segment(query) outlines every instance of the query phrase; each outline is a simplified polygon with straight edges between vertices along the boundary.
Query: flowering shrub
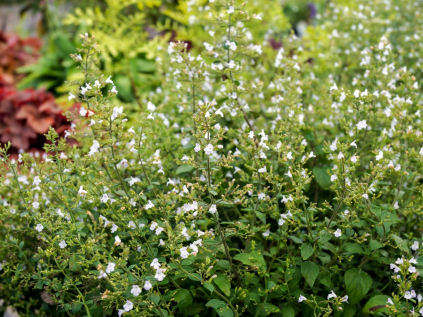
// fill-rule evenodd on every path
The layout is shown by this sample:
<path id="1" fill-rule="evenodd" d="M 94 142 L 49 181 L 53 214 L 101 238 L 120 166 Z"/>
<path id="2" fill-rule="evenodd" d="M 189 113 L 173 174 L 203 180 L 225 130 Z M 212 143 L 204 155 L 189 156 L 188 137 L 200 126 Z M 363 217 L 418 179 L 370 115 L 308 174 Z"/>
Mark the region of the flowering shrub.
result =
<path id="1" fill-rule="evenodd" d="M 351 39 L 346 27 L 342 33 L 336 29 L 338 14 L 345 12 L 346 26 L 352 18 L 379 22 L 395 1 L 383 1 L 387 8 L 379 14 L 359 1 L 348 7 L 330 5 L 323 14 L 333 16 L 333 24 L 324 24 L 314 32 L 329 35 L 329 50 L 324 41 L 304 41 L 292 35 L 285 37 L 281 49 L 274 51 L 269 40 L 257 45 L 249 29 L 267 19 L 258 12 L 249 12 L 243 4 L 230 0 L 216 0 L 207 5 L 189 1 L 190 9 L 203 12 L 200 23 L 209 34 L 202 39 L 204 50 L 200 53 L 188 52 L 183 42 L 171 42 L 159 65 L 163 71 L 163 85 L 144 102 L 145 106 L 134 122 L 128 122 L 123 107 L 115 104 L 113 98 L 119 93 L 111 77 L 101 75 L 96 66 L 99 52 L 95 37 L 85 34 L 81 50 L 71 56 L 84 75 L 84 82 L 71 82 L 74 88 L 67 97 L 84 105 L 67 116 L 75 125 L 65 135 L 78 141 L 78 146 L 70 146 L 50 127 L 45 148 L 48 154 L 44 160 L 23 153 L 18 162 L 8 157 L 9 143 L 2 146 L 1 194 L 2 282 L 0 293 L 4 305 L 14 305 L 29 316 L 34 306 L 40 314 L 91 316 L 111 315 L 126 316 L 364 316 L 370 313 L 385 316 L 423 316 L 420 272 L 422 268 L 420 229 L 422 208 L 423 137 L 420 128 L 421 85 L 398 56 L 400 46 L 391 44 L 388 25 L 376 40 Z M 416 18 L 420 13 L 414 1 L 401 1 L 402 8 Z M 341 37 L 347 39 L 354 55 L 336 49 Z M 407 43 L 396 33 L 398 43 Z"/>

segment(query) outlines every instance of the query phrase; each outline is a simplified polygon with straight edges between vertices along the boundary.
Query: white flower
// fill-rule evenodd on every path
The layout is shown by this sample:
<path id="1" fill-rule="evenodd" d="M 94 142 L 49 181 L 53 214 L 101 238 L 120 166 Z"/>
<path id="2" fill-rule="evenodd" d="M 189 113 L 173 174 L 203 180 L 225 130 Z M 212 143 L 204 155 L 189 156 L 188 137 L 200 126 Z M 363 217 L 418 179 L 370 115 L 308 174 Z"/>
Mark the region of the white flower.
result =
<path id="1" fill-rule="evenodd" d="M 234 13 L 234 7 L 232 6 L 231 5 L 227 11 L 228 14 L 230 14 Z"/>
<path id="2" fill-rule="evenodd" d="M 270 230 L 265 231 L 262 235 L 265 237 L 268 237 L 270 233 Z"/>
<path id="3" fill-rule="evenodd" d="M 342 152 L 339 152 L 338 157 L 338 159 L 340 159 L 344 158 L 344 154 L 343 156 Z"/>
<path id="4" fill-rule="evenodd" d="M 309 159 L 310 158 L 316 157 L 313 152 L 312 150 L 309 155 Z"/>
<path id="5" fill-rule="evenodd" d="M 342 233 L 340 229 L 337 229 L 334 234 L 336 238 L 337 237 L 339 237 L 343 234 Z"/>
<path id="6" fill-rule="evenodd" d="M 167 276 L 165 275 L 163 270 L 159 268 L 159 269 L 156 270 L 155 278 L 159 281 L 163 281 L 163 279 Z"/>
<path id="7" fill-rule="evenodd" d="M 133 303 L 130 301 L 128 299 L 126 303 L 123 307 L 126 312 L 128 312 L 133 309 Z"/>
<path id="8" fill-rule="evenodd" d="M 302 295 L 301 294 L 298 300 L 298 303 L 302 303 L 300 302 L 304 301 L 308 299 Z"/>
<path id="9" fill-rule="evenodd" d="M 114 85 L 113 81 L 111 80 L 111 76 L 109 76 L 107 80 L 104 82 L 108 83 L 112 83 L 110 84 Z"/>
<path id="10" fill-rule="evenodd" d="M 143 291 L 142 290 L 138 285 L 132 285 L 131 293 L 136 297 L 140 295 L 139 294 Z"/>
<path id="11" fill-rule="evenodd" d="M 328 300 L 332 298 L 336 298 L 337 297 L 333 290 L 331 292 L 327 297 Z"/>
<path id="12" fill-rule="evenodd" d="M 339 177 L 335 174 L 333 174 L 330 179 L 331 179 L 332 182 L 336 181 L 338 178 Z"/>
<path id="13" fill-rule="evenodd" d="M 79 114 L 84 117 L 86 116 L 87 112 L 87 110 L 83 107 L 81 107 L 79 111 Z"/>
<path id="14" fill-rule="evenodd" d="M 98 279 L 105 278 L 107 277 L 107 275 L 104 271 L 100 271 L 100 273 L 98 277 Z"/>
<path id="15" fill-rule="evenodd" d="M 135 133 L 134 128 L 133 130 L 133 125 L 129 130 L 128 128 L 128 133 Z"/>
<path id="16" fill-rule="evenodd" d="M 203 44 L 208 52 L 214 51 L 213 50 L 214 47 L 213 46 L 206 42 L 203 43 Z"/>
<path id="17" fill-rule="evenodd" d="M 377 156 L 376 157 L 377 162 L 378 161 L 382 159 L 383 157 L 383 153 L 381 150 Z"/>
<path id="18" fill-rule="evenodd" d="M 417 272 L 416 268 L 414 266 L 410 266 L 408 269 L 408 271 L 412 274 Z"/>
<path id="19" fill-rule="evenodd" d="M 82 61 L 83 60 L 81 55 L 79 54 L 75 56 L 75 60 L 80 61 Z"/>
<path id="20" fill-rule="evenodd" d="M 113 86 L 111 91 L 109 92 L 117 94 L 119 92 L 117 91 L 115 86 Z"/>
<path id="21" fill-rule="evenodd" d="M 353 141 L 350 145 L 351 146 L 355 146 L 353 147 L 357 148 L 356 141 L 357 140 Z"/>
<path id="22" fill-rule="evenodd" d="M 131 180 L 128 180 L 129 185 L 132 186 L 133 184 L 141 182 L 141 180 L 137 177 L 135 177 L 135 178 L 131 176 L 130 179 Z"/>
<path id="23" fill-rule="evenodd" d="M 108 203 L 106 202 L 110 199 L 108 195 L 108 194 L 103 194 L 103 197 L 99 200 L 103 203 Z"/>
<path id="24" fill-rule="evenodd" d="M 147 201 L 149 202 L 143 207 L 148 210 L 149 209 L 154 207 L 155 205 L 150 201 L 152 200 Z"/>
<path id="25" fill-rule="evenodd" d="M 64 247 L 65 249 L 67 245 L 65 241 L 63 239 L 59 244 L 60 248 L 64 249 Z"/>
<path id="26" fill-rule="evenodd" d="M 121 241 L 120 237 L 119 236 L 115 236 L 115 243 L 113 244 L 118 245 L 120 245 Z"/>
<path id="27" fill-rule="evenodd" d="M 152 112 L 156 110 L 156 107 L 150 100 L 147 105 L 147 109 Z"/>
<path id="28" fill-rule="evenodd" d="M 33 202 L 32 205 L 35 209 L 39 209 L 39 204 L 40 206 L 39 202 Z"/>
<path id="29" fill-rule="evenodd" d="M 350 160 L 354 163 L 358 162 L 357 161 L 357 157 L 355 155 L 351 157 Z"/>
<path id="30" fill-rule="evenodd" d="M 116 232 L 118 230 L 118 226 L 117 225 L 113 223 L 111 230 L 112 233 Z"/>
<path id="31" fill-rule="evenodd" d="M 363 194 L 362 196 L 363 198 L 368 199 L 368 194 Z"/>
<path id="32" fill-rule="evenodd" d="M 338 90 L 338 88 L 335 82 L 333 85 L 333 86 L 330 87 L 330 91 L 337 90 Z"/>
<path id="33" fill-rule="evenodd" d="M 212 144 L 208 144 L 204 150 L 205 154 L 209 156 L 210 155 L 213 153 L 213 146 Z"/>
<path id="34" fill-rule="evenodd" d="M 419 154 L 422 156 L 423 156 L 423 146 L 420 150 Z"/>
<path id="35" fill-rule="evenodd" d="M 75 94 L 74 96 L 70 91 L 69 94 L 68 98 L 70 102 L 71 100 L 76 98 Z"/>
<path id="36" fill-rule="evenodd" d="M 189 252 L 187 250 L 188 247 L 182 247 L 180 250 L 181 257 L 184 259 L 187 259 L 189 256 Z"/>
<path id="37" fill-rule="evenodd" d="M 357 126 L 358 130 L 361 130 L 366 128 L 367 126 L 366 120 L 361 120 L 363 121 L 359 121 L 356 126 Z"/>
<path id="38" fill-rule="evenodd" d="M 155 258 L 150 265 L 150 267 L 152 267 L 156 270 L 158 270 L 160 267 L 160 263 L 159 263 L 157 258 Z"/>
<path id="39" fill-rule="evenodd" d="M 90 147 L 90 151 L 88 155 L 91 156 L 99 150 L 100 146 L 98 141 L 94 140 L 93 143 L 94 144 Z"/>
<path id="40" fill-rule="evenodd" d="M 42 231 L 44 228 L 42 224 L 37 224 L 35 228 L 38 232 L 42 232 Z"/>
<path id="41" fill-rule="evenodd" d="M 266 173 L 267 171 L 267 169 L 265 165 L 263 168 L 258 169 L 258 172 L 261 173 Z"/>
<path id="42" fill-rule="evenodd" d="M 201 151 L 201 147 L 199 143 L 196 143 L 194 150 L 196 152 L 197 152 Z"/>
<path id="43" fill-rule="evenodd" d="M 111 262 L 109 263 L 108 264 L 108 265 L 106 269 L 106 273 L 110 274 L 111 273 L 115 270 L 115 263 Z"/>
<path id="44" fill-rule="evenodd" d="M 145 281 L 144 288 L 147 292 L 148 291 L 152 288 L 152 285 L 150 281 Z"/>
<path id="45" fill-rule="evenodd" d="M 287 155 L 288 160 L 289 159 L 293 159 L 292 152 L 289 152 Z"/>
<path id="46" fill-rule="evenodd" d="M 214 204 L 212 204 L 209 209 L 209 212 L 213 214 L 215 214 L 215 213 L 217 210 L 216 205 Z"/>
<path id="47" fill-rule="evenodd" d="M 84 195 L 87 194 L 87 190 L 86 192 L 83 188 L 83 186 L 80 186 L 79 190 L 78 191 L 79 196 L 80 195 Z"/>
<path id="48" fill-rule="evenodd" d="M 330 146 L 331 151 L 335 151 L 337 148 L 337 140 L 335 140 Z"/>
<path id="49" fill-rule="evenodd" d="M 413 251 L 417 251 L 419 249 L 419 245 L 418 241 L 415 241 L 413 245 L 411 247 Z"/>

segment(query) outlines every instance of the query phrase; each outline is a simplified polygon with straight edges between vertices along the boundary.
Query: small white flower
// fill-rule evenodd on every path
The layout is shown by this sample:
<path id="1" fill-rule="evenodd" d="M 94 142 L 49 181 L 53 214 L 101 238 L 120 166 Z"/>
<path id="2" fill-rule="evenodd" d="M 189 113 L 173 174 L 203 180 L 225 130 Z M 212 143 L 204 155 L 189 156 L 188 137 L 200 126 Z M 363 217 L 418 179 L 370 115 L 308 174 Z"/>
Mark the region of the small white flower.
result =
<path id="1" fill-rule="evenodd" d="M 338 178 L 339 177 L 335 174 L 333 174 L 330 179 L 331 179 L 332 182 L 336 181 Z"/>
<path id="2" fill-rule="evenodd" d="M 413 245 L 411 247 L 413 251 L 417 251 L 419 249 L 419 245 L 418 241 L 415 241 Z"/>
<path id="3" fill-rule="evenodd" d="M 265 165 L 263 168 L 258 169 L 258 172 L 261 173 L 266 173 L 267 171 L 267 169 Z"/>
<path id="4" fill-rule="evenodd" d="M 144 288 L 147 292 L 148 291 L 152 288 L 152 285 L 150 281 L 145 281 Z"/>
<path id="5" fill-rule="evenodd" d="M 199 143 L 196 143 L 194 150 L 196 152 L 197 152 L 201 151 L 201 147 Z"/>
<path id="6" fill-rule="evenodd" d="M 213 146 L 212 144 L 208 144 L 204 150 L 205 154 L 209 156 L 210 155 L 213 153 Z"/>
<path id="7" fill-rule="evenodd" d="M 214 204 L 212 204 L 209 209 L 209 212 L 213 214 L 215 214 L 215 213 L 217 210 L 216 205 Z"/>
<path id="8" fill-rule="evenodd" d="M 143 291 L 142 290 L 138 285 L 132 285 L 131 293 L 136 297 L 140 295 L 139 294 Z"/>
<path id="9" fill-rule="evenodd" d="M 74 96 L 70 91 L 69 94 L 68 98 L 70 102 L 71 100 L 76 98 L 75 94 Z"/>
<path id="10" fill-rule="evenodd" d="M 358 162 L 357 161 L 357 157 L 355 155 L 351 157 L 350 160 L 354 163 Z"/>
<path id="11" fill-rule="evenodd" d="M 300 303 L 308 299 L 302 295 L 301 294 L 298 300 L 298 303 Z"/>
<path id="12" fill-rule="evenodd" d="M 119 94 L 118 93 L 118 91 L 117 91 L 115 86 L 114 85 L 111 91 L 111 93 Z"/>
<path id="13" fill-rule="evenodd" d="M 332 298 L 336 298 L 337 297 L 333 290 L 331 292 L 327 297 L 328 300 Z"/>
<path id="14" fill-rule="evenodd" d="M 147 105 L 147 109 L 152 112 L 156 110 L 156 107 L 150 100 Z"/>
<path id="15" fill-rule="evenodd" d="M 334 234 L 336 238 L 337 236 L 337 238 L 340 237 L 342 235 L 342 231 L 339 229 L 337 229 Z"/>
<path id="16" fill-rule="evenodd" d="M 104 271 L 100 271 L 100 273 L 98 277 L 98 279 L 105 278 L 107 277 L 107 275 Z"/>
<path id="17" fill-rule="evenodd" d="M 59 244 L 60 248 L 64 249 L 64 247 L 65 249 L 67 245 L 65 241 L 63 239 Z"/>
<path id="18" fill-rule="evenodd" d="M 133 309 L 133 303 L 130 301 L 128 299 L 126 303 L 123 307 L 126 312 L 128 312 Z"/>
<path id="19" fill-rule="evenodd" d="M 366 120 L 361 120 L 363 121 L 359 121 L 356 126 L 357 126 L 357 129 L 360 130 L 365 129 L 367 126 Z"/>
<path id="20" fill-rule="evenodd" d="M 154 207 L 155 205 L 150 201 L 152 200 L 147 201 L 149 202 L 143 207 L 148 210 L 149 209 Z"/>
<path id="21" fill-rule="evenodd" d="M 383 152 L 381 151 L 379 151 L 379 153 L 376 157 L 376 161 L 378 161 L 382 159 L 383 157 Z"/>
<path id="22" fill-rule="evenodd" d="M 106 269 L 106 273 L 110 274 L 111 273 L 115 270 L 115 263 L 111 262 L 109 263 L 108 264 L 108 265 Z"/>
<path id="23" fill-rule="evenodd" d="M 44 228 L 42 224 L 37 224 L 35 228 L 38 232 L 42 232 L 42 231 Z"/>
<path id="24" fill-rule="evenodd" d="M 270 234 L 270 230 L 265 231 L 262 235 L 265 237 L 268 237 Z"/>

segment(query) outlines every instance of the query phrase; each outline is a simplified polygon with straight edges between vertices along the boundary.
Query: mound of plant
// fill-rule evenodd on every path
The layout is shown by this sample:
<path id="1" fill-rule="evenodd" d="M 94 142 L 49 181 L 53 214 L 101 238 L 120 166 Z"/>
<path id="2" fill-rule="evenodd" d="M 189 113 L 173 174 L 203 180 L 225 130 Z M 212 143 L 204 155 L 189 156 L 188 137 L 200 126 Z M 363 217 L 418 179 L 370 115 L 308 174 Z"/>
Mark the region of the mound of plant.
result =
<path id="1" fill-rule="evenodd" d="M 23 316 L 222 316 L 368 316 L 423 316 L 421 239 L 423 148 L 423 136 L 420 130 L 421 85 L 406 65 L 419 63 L 401 58 L 400 46 L 391 43 L 388 23 L 383 23 L 386 35 L 362 31 L 366 38 L 335 29 L 337 21 L 315 30 L 315 40 L 301 39 L 292 34 L 284 37 L 281 48 L 275 51 L 272 46 L 273 32 L 255 38 L 250 31 L 267 20 L 260 12 L 247 11 L 247 4 L 229 0 L 217 0 L 206 3 L 186 2 L 190 10 L 201 12 L 202 52 L 188 51 L 186 42 L 169 42 L 166 55 L 158 62 L 163 75 L 161 87 L 150 93 L 137 117 L 129 122 L 124 109 L 114 98 L 119 92 L 111 77 L 97 70 L 101 52 L 94 36 L 82 35 L 82 48 L 70 55 L 84 76 L 84 81 L 68 83 L 73 87 L 67 98 L 83 104 L 77 111 L 66 113 L 73 126 L 65 135 L 78 143 L 71 146 L 51 127 L 47 133 L 44 160 L 23 152 L 17 161 L 9 158 L 10 143 L 2 145 L 0 235 L 3 240 L 0 291 L 3 305 L 15 305 Z M 334 21 L 345 12 L 345 19 L 382 22 L 390 7 L 379 13 L 360 1 L 349 6 L 332 5 L 322 14 L 332 14 Z M 402 6 L 411 16 L 419 17 L 414 1 L 404 1 Z M 335 50 L 345 37 L 351 51 Z M 398 33 L 391 38 L 405 44 Z M 395 1 L 382 2 L 394 6 Z"/>

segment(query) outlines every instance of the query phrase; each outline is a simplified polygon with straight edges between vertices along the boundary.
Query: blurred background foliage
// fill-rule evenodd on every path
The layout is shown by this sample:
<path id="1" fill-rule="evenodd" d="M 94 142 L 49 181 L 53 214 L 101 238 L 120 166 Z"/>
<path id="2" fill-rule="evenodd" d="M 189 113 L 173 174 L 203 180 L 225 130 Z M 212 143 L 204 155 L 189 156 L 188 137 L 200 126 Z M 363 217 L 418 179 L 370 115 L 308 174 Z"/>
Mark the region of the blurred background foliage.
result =
<path id="1" fill-rule="evenodd" d="M 79 42 L 79 34 L 90 33 L 98 39 L 102 53 L 99 63 L 102 72 L 107 76 L 111 75 L 118 91 L 118 102 L 125 106 L 127 112 L 136 121 L 136 115 L 143 108 L 151 92 L 160 90 L 164 85 L 160 62 L 167 53 L 167 44 L 170 40 L 175 41 L 179 40 L 187 42 L 189 49 L 194 51 L 203 46 L 203 39 L 210 37 L 207 30 L 201 23 L 209 12 L 203 11 L 190 12 L 188 1 L 172 0 L 1 0 L 0 5 L 0 24 L 2 37 L 19 39 L 20 45 L 14 44 L 9 40 L 5 40 L 3 50 L 8 52 L 9 60 L 3 59 L 0 71 L 4 84 L 0 84 L 5 90 L 0 92 L 0 135 L 14 135 L 15 140 L 19 136 L 13 127 L 17 124 L 30 132 L 24 141 L 13 143 L 27 145 L 24 150 L 35 148 L 42 151 L 38 144 L 42 144 L 44 127 L 34 127 L 34 120 L 17 119 L 12 122 L 5 118 L 10 117 L 11 103 L 16 111 L 20 110 L 21 104 L 17 101 L 30 96 L 38 96 L 37 91 L 46 92 L 50 105 L 54 99 L 54 107 L 64 110 L 75 105 L 67 100 L 68 86 L 64 82 L 80 80 L 82 75 L 74 66 L 74 62 L 69 58 L 69 54 L 74 53 Z M 272 56 L 282 46 L 283 38 L 293 30 L 299 36 L 303 35 L 307 26 L 313 23 L 317 11 L 325 6 L 327 0 L 317 0 L 312 2 L 308 0 L 270 1 L 255 0 L 248 2 L 246 9 L 253 14 L 259 14 L 265 18 L 260 27 L 251 28 L 253 38 L 264 38 L 263 53 Z M 44 109 L 43 103 L 36 99 L 28 101 L 36 109 Z M 19 60 L 15 67 L 11 68 L 11 60 Z M 44 118 L 44 112 L 38 112 L 35 117 Z M 208 0 L 200 1 L 202 5 L 207 5 Z M 23 53 L 27 54 L 25 59 L 20 58 Z M 61 121 L 54 124 L 61 126 Z M 28 126 L 28 122 L 32 122 L 32 126 Z M 47 109 L 53 109 L 51 105 Z"/>

